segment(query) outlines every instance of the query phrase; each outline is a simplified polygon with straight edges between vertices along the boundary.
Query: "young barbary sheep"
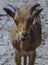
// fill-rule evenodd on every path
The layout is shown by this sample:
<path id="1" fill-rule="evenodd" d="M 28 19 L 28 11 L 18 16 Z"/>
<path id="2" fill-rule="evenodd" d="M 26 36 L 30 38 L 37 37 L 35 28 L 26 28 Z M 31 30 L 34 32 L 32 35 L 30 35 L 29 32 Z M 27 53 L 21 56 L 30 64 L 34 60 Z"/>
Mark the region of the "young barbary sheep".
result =
<path id="1" fill-rule="evenodd" d="M 23 65 L 26 65 L 28 61 L 28 65 L 34 65 L 36 56 L 36 48 L 40 46 L 41 42 L 41 22 L 40 13 L 43 9 L 44 8 L 40 8 L 40 4 L 36 4 L 32 6 L 32 4 L 23 4 L 22 7 L 21 5 L 19 9 L 16 5 L 16 7 L 11 5 L 7 5 L 13 9 L 14 10 L 12 10 L 8 8 L 4 8 L 5 12 L 9 15 L 14 19 L 14 23 L 11 30 L 10 39 L 14 48 L 15 48 L 14 57 L 16 65 L 21 65 L 21 59 L 23 56 Z"/>

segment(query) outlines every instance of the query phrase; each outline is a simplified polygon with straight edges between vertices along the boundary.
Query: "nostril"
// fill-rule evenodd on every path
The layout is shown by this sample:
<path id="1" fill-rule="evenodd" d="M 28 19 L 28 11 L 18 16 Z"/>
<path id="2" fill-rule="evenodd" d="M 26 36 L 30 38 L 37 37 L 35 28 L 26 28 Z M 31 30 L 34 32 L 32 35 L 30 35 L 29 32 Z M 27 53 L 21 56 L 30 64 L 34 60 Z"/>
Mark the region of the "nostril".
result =
<path id="1" fill-rule="evenodd" d="M 22 34 L 25 38 L 27 35 L 26 31 L 25 33 L 22 33 Z"/>
<path id="2" fill-rule="evenodd" d="M 19 40 L 22 41 L 26 40 L 25 39 L 25 36 L 21 34 L 19 36 Z"/>
<path id="3" fill-rule="evenodd" d="M 22 41 L 26 40 L 24 39 L 26 38 L 21 38 Z"/>

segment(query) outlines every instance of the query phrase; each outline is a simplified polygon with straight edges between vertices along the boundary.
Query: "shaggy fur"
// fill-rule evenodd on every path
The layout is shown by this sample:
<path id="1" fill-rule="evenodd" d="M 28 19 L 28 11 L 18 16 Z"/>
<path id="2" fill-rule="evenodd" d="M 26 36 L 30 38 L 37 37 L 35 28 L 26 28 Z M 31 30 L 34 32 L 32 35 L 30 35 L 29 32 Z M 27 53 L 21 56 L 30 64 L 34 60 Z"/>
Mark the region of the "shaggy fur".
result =
<path id="1" fill-rule="evenodd" d="M 36 51 L 35 51 L 38 46 L 40 46 L 41 42 L 41 25 L 40 12 L 42 11 L 37 8 L 38 9 L 33 9 L 35 10 L 31 12 L 29 9 L 32 7 L 32 4 L 26 4 L 22 5 L 18 11 L 16 11 L 14 15 L 14 12 L 13 12 L 10 10 L 6 8 L 3 9 L 13 18 L 15 23 L 13 24 L 10 35 L 10 39 L 14 48 L 15 48 L 14 57 L 16 65 L 21 65 L 21 57 L 23 56 L 24 57 L 24 61 L 23 65 L 26 65 L 27 63 L 27 57 L 29 57 L 29 60 L 28 65 L 34 65 L 36 56 Z M 19 38 L 19 33 L 21 33 L 22 32 L 27 32 L 28 34 L 26 39 L 24 40 L 26 41 L 20 41 Z M 9 14 L 9 12 L 10 12 L 10 13 Z"/>

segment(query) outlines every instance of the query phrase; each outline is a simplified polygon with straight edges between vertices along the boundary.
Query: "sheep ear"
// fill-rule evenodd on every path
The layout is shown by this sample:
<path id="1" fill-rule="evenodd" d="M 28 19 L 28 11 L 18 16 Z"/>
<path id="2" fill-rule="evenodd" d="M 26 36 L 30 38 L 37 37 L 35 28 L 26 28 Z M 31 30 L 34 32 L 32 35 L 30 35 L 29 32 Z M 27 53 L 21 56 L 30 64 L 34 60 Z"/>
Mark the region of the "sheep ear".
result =
<path id="1" fill-rule="evenodd" d="M 16 6 L 12 6 L 11 4 L 6 5 L 11 8 L 3 8 L 5 12 L 13 18 L 14 18 L 15 14 L 15 12 L 19 10 L 20 9 Z"/>
<path id="2" fill-rule="evenodd" d="M 38 6 L 39 8 L 40 4 L 36 4 L 34 5 L 30 8 L 31 14 Z"/>
<path id="3" fill-rule="evenodd" d="M 13 11 L 8 8 L 3 8 L 6 13 L 13 18 L 14 18 L 15 14 Z"/>
<path id="4" fill-rule="evenodd" d="M 40 12 L 44 9 L 42 8 L 38 10 L 37 10 L 34 15 L 36 15 L 40 14 Z"/>

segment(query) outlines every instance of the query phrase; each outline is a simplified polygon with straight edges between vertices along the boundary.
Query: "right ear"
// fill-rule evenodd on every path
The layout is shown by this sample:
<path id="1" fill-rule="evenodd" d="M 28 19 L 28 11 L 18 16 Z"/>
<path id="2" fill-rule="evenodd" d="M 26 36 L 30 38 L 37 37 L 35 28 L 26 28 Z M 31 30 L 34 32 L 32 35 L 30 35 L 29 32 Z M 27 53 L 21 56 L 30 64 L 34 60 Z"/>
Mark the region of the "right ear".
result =
<path id="1" fill-rule="evenodd" d="M 15 14 L 15 12 L 14 12 L 8 8 L 3 8 L 6 13 L 13 18 L 14 18 Z"/>

